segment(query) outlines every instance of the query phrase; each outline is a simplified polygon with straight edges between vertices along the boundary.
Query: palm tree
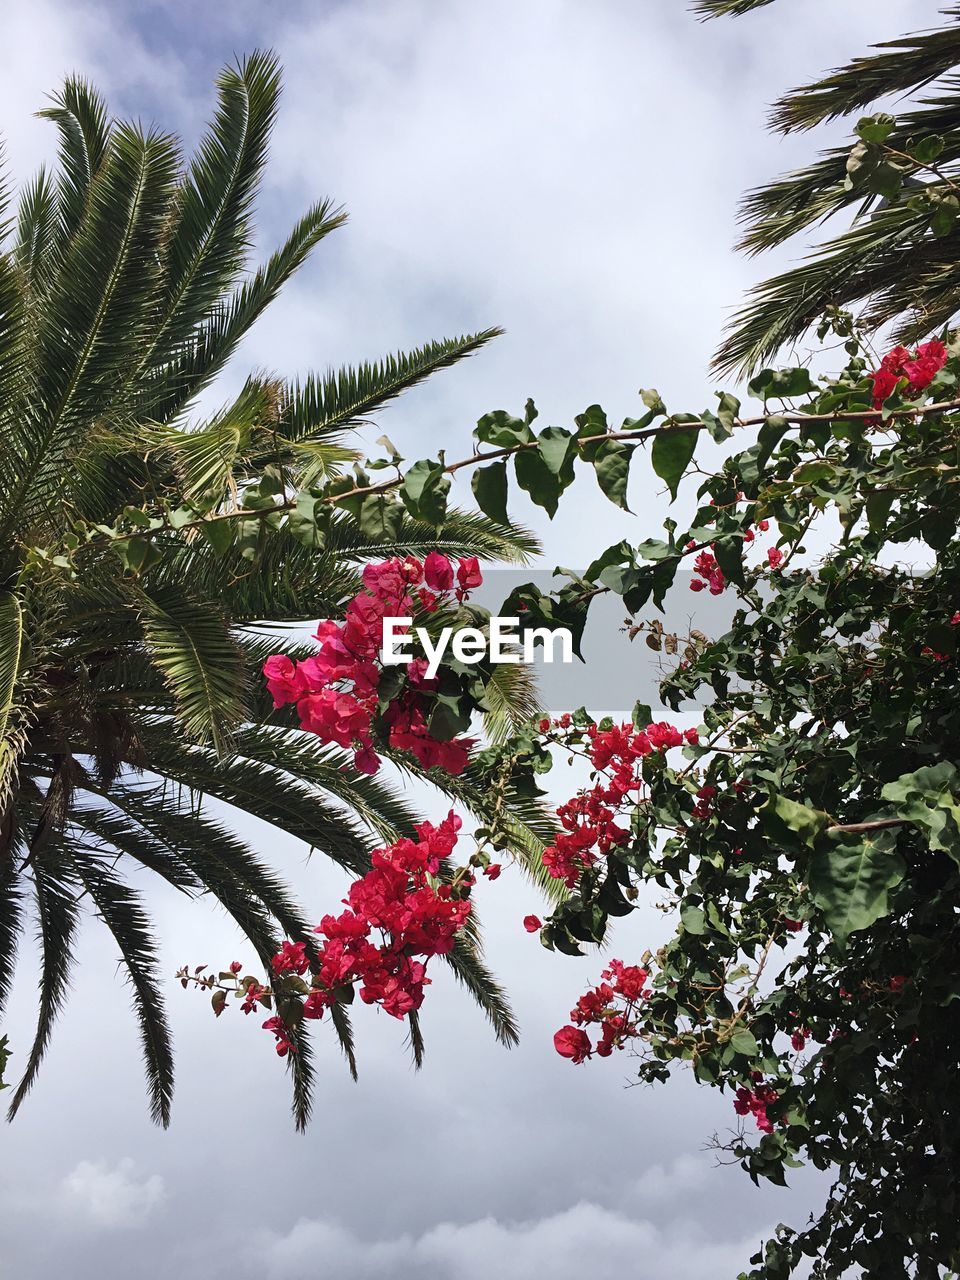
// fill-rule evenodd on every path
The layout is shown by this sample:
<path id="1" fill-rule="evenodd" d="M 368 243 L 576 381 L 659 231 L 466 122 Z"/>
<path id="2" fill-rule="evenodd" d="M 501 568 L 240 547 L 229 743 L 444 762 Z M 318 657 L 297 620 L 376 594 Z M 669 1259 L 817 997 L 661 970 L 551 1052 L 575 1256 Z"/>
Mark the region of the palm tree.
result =
<path id="1" fill-rule="evenodd" d="M 809 130 L 826 121 L 864 112 L 897 94 L 895 126 L 883 142 L 886 157 L 899 172 L 903 193 L 868 193 L 847 181 L 851 144 L 825 150 L 815 162 L 747 194 L 743 204 L 741 248 L 753 255 L 780 244 L 842 211 L 853 210 L 852 226 L 817 247 L 802 264 L 758 285 L 733 320 L 715 361 L 718 370 L 751 371 L 805 333 L 828 306 L 857 307 L 867 332 L 894 321 L 897 341 L 916 342 L 948 325 L 960 309 L 960 221 L 952 221 L 960 193 L 960 58 L 960 5 L 945 7 L 940 27 L 886 42 L 818 80 L 786 94 L 773 108 L 770 128 L 783 134 Z M 695 6 L 704 16 L 739 15 L 768 5 L 774 0 L 696 0 Z M 944 142 L 932 168 L 904 160 L 919 140 L 936 138 Z M 900 112 L 900 98 L 925 91 L 908 111 Z M 932 215 L 939 207 L 946 216 L 941 226 Z"/>
<path id="2" fill-rule="evenodd" d="M 355 589 L 364 559 L 432 548 L 521 562 L 536 549 L 530 535 L 452 510 L 441 532 L 407 518 L 386 544 L 338 511 L 322 549 L 297 539 L 283 517 L 223 519 L 263 491 L 334 475 L 356 458 L 347 434 L 398 394 L 483 347 L 495 329 L 294 383 L 251 376 L 234 402 L 208 421 L 195 422 L 191 408 L 284 283 L 345 216 L 325 200 L 311 207 L 267 263 L 247 273 L 253 207 L 278 98 L 280 75 L 274 57 L 258 52 L 220 75 L 218 110 L 195 156 L 185 166 L 174 137 L 111 120 L 93 87 L 72 78 L 44 113 L 60 131 L 58 172 L 41 172 L 22 193 L 0 257 L 0 1010 L 10 990 L 18 944 L 27 917 L 35 917 L 41 957 L 38 1028 L 9 1111 L 13 1116 L 32 1085 L 69 985 L 74 937 L 88 903 L 112 934 L 126 970 L 141 1034 L 152 1116 L 165 1126 L 170 1116 L 173 1064 L 153 931 L 127 870 L 145 867 L 187 895 L 210 894 L 237 924 L 265 964 L 283 936 L 310 939 L 309 923 L 276 872 L 202 805 L 208 796 L 293 834 L 355 875 L 365 872 L 370 849 L 409 829 L 416 816 L 399 789 L 354 771 L 347 756 L 275 718 L 258 672 L 268 652 L 298 652 L 295 624 L 336 613 Z M 508 1006 L 486 967 L 475 933 L 449 957 L 454 970 L 507 1044 L 517 1037 Z M 312 1071 L 309 1046 L 303 1037 L 291 1063 L 297 1124 L 309 1116 Z M 448 784 L 462 800 L 483 811 L 483 779 L 476 771 Z M 528 688 L 502 689 L 500 723 L 531 710 Z M 351 1069 L 355 1069 L 349 1017 L 338 1008 L 335 1028 Z M 534 849 L 537 837 L 518 817 L 518 839 Z M 414 1021 L 410 1040 L 419 1059 L 421 1031 Z M 116 537 L 121 525 L 143 535 Z"/>

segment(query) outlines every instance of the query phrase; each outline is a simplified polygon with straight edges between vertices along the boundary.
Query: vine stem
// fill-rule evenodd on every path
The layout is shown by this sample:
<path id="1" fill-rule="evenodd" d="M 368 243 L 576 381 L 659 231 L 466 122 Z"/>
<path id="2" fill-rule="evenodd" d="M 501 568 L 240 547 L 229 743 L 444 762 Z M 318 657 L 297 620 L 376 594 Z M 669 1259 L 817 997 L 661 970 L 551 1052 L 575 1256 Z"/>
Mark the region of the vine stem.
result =
<path id="1" fill-rule="evenodd" d="M 578 448 L 615 441 L 640 441 L 678 431 L 703 431 L 714 425 L 702 420 L 682 422 L 668 421 L 660 426 L 605 432 L 577 440 Z M 845 412 L 840 413 L 763 415 L 733 419 L 733 428 L 748 428 L 762 425 L 772 416 L 782 418 L 791 426 L 801 426 L 814 423 L 841 421 L 860 421 L 876 415 L 869 411 Z M 254 510 L 239 509 L 206 516 L 181 524 L 176 531 L 184 532 L 222 521 L 240 519 L 263 519 L 294 508 L 297 499 L 295 495 L 269 508 Z M 464 459 L 442 466 L 441 474 L 452 475 L 462 469 L 501 459 L 538 448 L 538 441 L 534 440 L 485 451 L 477 451 Z M 404 477 L 400 475 L 372 485 L 357 486 L 341 493 L 323 496 L 322 501 L 329 505 L 351 498 L 373 496 L 393 491 L 403 484 Z M 923 416 L 960 409 L 960 396 L 955 399 L 890 411 L 887 419 Z M 159 532 L 172 531 L 173 525 L 164 525 L 152 530 L 136 530 L 115 536 L 91 540 L 81 545 L 85 547 L 108 546 L 137 537 L 148 538 Z"/>

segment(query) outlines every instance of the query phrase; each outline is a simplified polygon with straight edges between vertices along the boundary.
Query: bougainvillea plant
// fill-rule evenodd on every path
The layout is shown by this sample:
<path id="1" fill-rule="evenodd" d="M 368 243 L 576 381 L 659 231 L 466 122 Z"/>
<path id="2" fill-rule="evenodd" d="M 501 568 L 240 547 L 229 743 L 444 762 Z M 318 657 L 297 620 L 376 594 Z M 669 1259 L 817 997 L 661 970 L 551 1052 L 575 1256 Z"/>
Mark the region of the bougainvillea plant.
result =
<path id="1" fill-rule="evenodd" d="M 380 659 L 384 619 L 410 617 L 411 623 L 397 630 L 400 635 L 420 623 L 445 625 L 459 617 L 461 625 L 480 620 L 485 611 L 464 609 L 471 590 L 483 584 L 477 557 L 464 557 L 454 568 L 447 556 L 432 550 L 423 562 L 411 555 L 365 566 L 362 590 L 346 605 L 343 622 L 321 621 L 316 636 L 320 645 L 318 653 L 298 662 L 283 654 L 269 656 L 263 670 L 276 709 L 294 702 L 302 728 L 328 743 L 354 748 L 354 764 L 363 773 L 376 774 L 381 764 L 376 745 L 410 752 L 424 768 L 437 767 L 456 776 L 465 770 L 471 740 L 456 735 L 468 725 L 483 696 L 483 686 L 466 665 L 447 659 L 429 679 L 427 660 L 420 654 L 404 666 L 385 667 Z"/>
<path id="2" fill-rule="evenodd" d="M 839 375 L 818 379 L 806 368 L 764 369 L 749 385 L 759 411 L 750 415 L 726 392 L 716 412 L 670 413 L 656 393 L 646 392 L 647 413 L 613 431 L 594 405 L 568 431 L 498 412 L 480 420 L 477 452 L 461 464 L 433 464 L 442 476 L 465 463 L 496 471 L 496 502 L 504 502 L 508 461 L 531 499 L 552 512 L 579 462 L 593 466 L 603 492 L 624 507 L 631 455 L 650 441 L 652 469 L 675 498 L 685 477 L 697 479 L 697 504 L 686 529 L 667 518 L 663 537 L 613 545 L 551 595 L 527 583 L 500 610 L 522 610 L 523 627 L 563 619 L 581 628 L 597 595 L 614 592 L 661 653 L 677 657 L 660 686 L 663 705 L 696 723 L 684 730 L 638 705 L 630 723 L 596 722 L 585 710 L 538 721 L 471 756 L 490 780 L 492 817 L 476 833 L 479 846 L 459 871 L 387 849 L 372 874 L 390 871 L 393 897 L 382 915 L 368 913 L 363 879 L 335 928 L 323 920 L 316 957 L 285 948 L 269 981 L 206 978 L 221 1009 L 233 989 L 247 1006 L 269 992 L 318 1013 L 354 986 L 397 1016 L 419 1004 L 430 946 L 408 938 L 389 912 L 417 927 L 417 903 L 462 903 L 446 920 L 440 945 L 469 918 L 469 882 L 511 848 L 511 832 L 495 801 L 497 787 L 530 792 L 560 754 L 579 753 L 593 776 L 557 813 L 557 832 L 542 857 L 567 894 L 543 922 L 531 914 L 520 924 L 556 952 L 576 954 L 607 937 L 609 921 L 654 896 L 672 911 L 676 932 L 657 950 L 607 963 L 598 986 L 576 1000 L 554 1048 L 578 1067 L 617 1048 L 636 1055 L 638 1077 L 653 1084 L 684 1063 L 700 1082 L 728 1093 L 732 1137 L 717 1142 L 755 1178 L 781 1183 L 798 1163 L 835 1171 L 835 1183 L 823 1213 L 802 1231 L 782 1226 L 754 1259 L 756 1280 L 786 1276 L 809 1257 L 824 1277 L 856 1265 L 877 1276 L 956 1265 L 960 1242 L 954 1198 L 960 1148 L 955 1110 L 960 1092 L 960 707 L 958 699 L 960 464 L 960 344 L 948 334 L 922 351 L 875 356 L 848 335 L 849 362 Z M 684 567 L 697 582 L 736 601 L 733 620 L 723 635 L 670 636 L 655 617 Z M 691 463 L 703 434 L 741 445 L 715 470 Z M 343 928 L 360 948 L 342 972 L 324 978 L 322 964 Z M 269 1021 L 283 1050 L 288 1002 Z M 480 504 L 490 506 L 489 478 L 473 484 Z M 837 312 L 824 325 L 847 330 L 850 318 Z M 417 690 L 429 723 L 431 690 Z M 464 711 L 478 689 L 463 689 Z"/>

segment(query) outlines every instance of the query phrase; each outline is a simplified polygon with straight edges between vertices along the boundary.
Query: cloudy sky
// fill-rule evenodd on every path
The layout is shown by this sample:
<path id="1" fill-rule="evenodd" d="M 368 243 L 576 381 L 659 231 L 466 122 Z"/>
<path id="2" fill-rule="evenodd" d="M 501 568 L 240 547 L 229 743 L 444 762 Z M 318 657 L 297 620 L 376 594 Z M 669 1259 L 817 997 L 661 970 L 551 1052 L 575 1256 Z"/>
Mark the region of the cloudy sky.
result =
<path id="1" fill-rule="evenodd" d="M 810 139 L 785 142 L 762 132 L 765 105 L 780 91 L 878 40 L 931 22 L 932 0 L 788 0 L 739 23 L 697 25 L 680 0 L 445 0 L 232 0 L 228 5 L 179 0 L 6 0 L 0 70 L 0 123 L 17 178 L 52 153 L 52 128 L 30 116 L 67 70 L 96 78 L 118 113 L 153 120 L 195 141 L 211 108 L 216 69 L 233 56 L 267 44 L 282 55 L 286 87 L 258 229 L 267 248 L 317 196 L 333 195 L 352 215 L 249 338 L 219 397 L 251 366 L 293 375 L 497 323 L 508 331 L 491 349 L 390 409 L 383 424 L 407 456 L 461 447 L 481 412 L 537 400 L 543 420 L 561 424 L 598 399 L 614 419 L 636 413 L 638 387 L 656 385 L 673 408 L 702 408 L 714 386 L 704 370 L 726 316 L 750 282 L 776 263 L 748 263 L 732 254 L 737 193 L 809 154 Z M 509 1054 L 495 1044 L 481 1017 L 438 971 L 424 1014 L 429 1060 L 419 1075 L 408 1067 L 400 1025 L 365 1008 L 356 1018 L 362 1081 L 352 1085 L 323 1029 L 317 1039 L 321 1076 L 315 1122 L 304 1137 L 291 1130 L 284 1074 L 266 1036 L 235 1015 L 214 1023 L 204 999 L 169 985 L 180 1075 L 172 1129 L 163 1134 L 148 1122 L 134 1027 L 111 948 L 93 923 L 84 933 L 74 993 L 34 1095 L 2 1137 L 2 1277 L 309 1280 L 485 1280 L 489 1276 L 658 1280 L 734 1276 L 764 1231 L 781 1219 L 801 1222 L 819 1187 L 801 1174 L 790 1191 L 756 1190 L 738 1170 L 716 1168 L 703 1142 L 732 1123 L 730 1101 L 679 1080 L 657 1092 L 629 1088 L 629 1062 L 614 1059 L 574 1068 L 553 1054 L 551 1034 L 601 964 L 546 956 L 518 922 L 542 904 L 515 873 L 479 891 L 490 960 L 509 989 L 524 1030 L 521 1046 Z M 648 537 L 665 512 L 656 491 L 638 476 L 633 504 L 644 520 L 622 520 L 588 483 L 577 483 L 555 528 L 533 520 L 544 539 L 544 565 L 577 564 L 624 533 Z M 149 888 L 168 967 L 243 954 L 233 930 L 209 909 Z M 294 841 L 249 825 L 243 833 L 274 858 L 319 916 L 342 895 L 342 883 Z M 630 917 L 613 951 L 634 959 L 665 927 L 652 909 Z M 6 1031 L 17 1049 L 29 1038 L 34 975 L 28 954 Z"/>

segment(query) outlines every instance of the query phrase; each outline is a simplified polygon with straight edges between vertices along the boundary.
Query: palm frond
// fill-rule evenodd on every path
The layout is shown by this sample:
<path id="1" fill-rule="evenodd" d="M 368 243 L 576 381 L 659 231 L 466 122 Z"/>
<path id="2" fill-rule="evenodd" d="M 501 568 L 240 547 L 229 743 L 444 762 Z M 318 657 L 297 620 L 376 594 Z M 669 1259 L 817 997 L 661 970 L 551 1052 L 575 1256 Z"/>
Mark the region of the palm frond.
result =
<path id="1" fill-rule="evenodd" d="M 94 847 L 113 850 L 134 865 L 138 864 L 152 871 L 173 887 L 190 897 L 199 896 L 203 889 L 203 883 L 193 870 L 182 860 L 168 842 L 159 838 L 132 817 L 104 800 L 96 804 L 85 798 L 75 806 L 71 814 L 71 829 L 79 833 L 86 842 Z"/>
<path id="2" fill-rule="evenodd" d="M 218 80 L 218 107 L 212 126 L 201 142 L 179 191 L 176 221 L 169 240 L 166 282 L 158 321 L 140 356 L 139 371 L 166 361 L 221 304 L 223 291 L 231 286 L 244 266 L 252 237 L 250 214 L 262 173 L 280 91 L 280 70 L 274 54 L 258 50 L 235 67 L 225 67 Z"/>
<path id="3" fill-rule="evenodd" d="M 225 616 L 212 605 L 198 603 L 169 588 L 161 591 L 145 589 L 142 596 L 144 640 L 154 662 L 166 679 L 175 699 L 180 721 L 190 738 L 198 742 L 211 741 L 219 755 L 227 750 L 232 735 L 244 716 L 244 671 L 241 657 Z"/>
<path id="4" fill-rule="evenodd" d="M 243 729 L 238 735 L 235 748 L 237 756 L 275 770 L 303 784 L 318 788 L 344 806 L 346 811 L 361 820 L 381 843 L 393 841 L 400 835 L 410 835 L 419 817 L 416 810 L 381 778 L 361 773 L 353 767 L 350 752 L 321 744 L 315 735 L 287 727 L 257 724 Z M 285 652 L 282 646 L 272 648 L 272 652 Z"/>
<path id="5" fill-rule="evenodd" d="M 0 247 L 10 231 L 11 224 L 8 218 L 8 214 L 11 198 L 11 188 L 7 166 L 5 146 L 1 137 L 0 140 Z"/>
<path id="6" fill-rule="evenodd" d="M 343 1005 L 335 1004 L 330 1008 L 331 1020 L 341 1049 L 346 1059 L 351 1077 L 356 1083 L 358 1079 L 358 1070 L 351 1019 L 348 1011 Z"/>
<path id="7" fill-rule="evenodd" d="M 42 167 L 35 179 L 25 187 L 21 195 L 17 223 L 17 238 L 13 250 L 13 259 L 33 293 L 38 293 L 48 282 L 51 269 L 50 261 L 55 244 L 58 213 L 56 189 L 47 171 Z"/>
<path id="8" fill-rule="evenodd" d="M 49 1043 L 53 1025 L 66 997 L 73 960 L 73 943 L 79 918 L 75 886 L 70 880 L 49 869 L 45 861 L 34 864 L 34 873 L 41 969 L 37 1030 L 28 1056 L 26 1069 L 15 1090 L 8 1111 L 8 1118 L 13 1119 L 34 1082 Z"/>
<path id="9" fill-rule="evenodd" d="M 774 0 L 694 0 L 693 11 L 705 19 L 724 16 L 741 16 L 770 4 Z"/>
<path id="10" fill-rule="evenodd" d="M 326 200 L 315 204 L 299 221 L 284 244 L 228 299 L 219 303 L 209 318 L 176 349 L 169 353 L 164 349 L 150 355 L 143 377 L 142 407 L 153 417 L 166 421 L 176 418 L 225 366 L 243 337 L 321 240 L 346 222 L 346 212 Z"/>
<path id="11" fill-rule="evenodd" d="M 819 124 L 864 108 L 885 96 L 917 90 L 953 69 L 960 61 L 960 6 L 953 5 L 942 10 L 943 16 L 953 20 L 951 25 L 879 43 L 873 47 L 884 52 L 857 58 L 823 78 L 788 93 L 773 107 L 770 126 L 785 133 L 797 130 L 807 130 Z"/>
<path id="12" fill-rule="evenodd" d="M 184 864 L 235 922 L 256 951 L 265 970 L 269 972 L 271 957 L 278 951 L 281 939 L 272 922 L 277 921 L 284 936 L 303 941 L 311 948 L 316 937 L 280 878 L 265 864 L 254 857 L 247 845 L 227 829 L 196 811 L 185 811 L 176 806 L 160 787 L 149 784 L 110 791 L 109 801 L 120 811 L 166 845 L 170 854 Z M 301 1026 L 296 1035 L 297 1050 L 288 1064 L 292 1080 L 294 1117 L 298 1129 L 304 1128 L 309 1118 L 313 1075 L 306 1029 Z M 356 1069 L 349 1032 L 349 1024 L 338 1018 L 334 1024 L 353 1074 Z M 163 866 L 148 858 L 143 863 L 167 878 Z"/>
<path id="13" fill-rule="evenodd" d="M 448 367 L 473 354 L 503 331 L 492 328 L 474 334 L 429 343 L 408 353 L 399 352 L 375 362 L 329 372 L 322 377 L 312 376 L 289 387 L 281 413 L 279 429 L 285 438 L 302 446 L 312 441 L 366 422 L 370 416 L 390 401 L 440 370 Z"/>
<path id="14" fill-rule="evenodd" d="M 8 433 L 8 423 L 15 421 L 23 406 L 24 374 L 22 347 L 24 332 L 25 310 L 19 274 L 9 256 L 0 256 L 0 421 L 3 425 L 3 437 L 0 441 L 0 504 L 3 499 L 3 490 L 16 475 L 18 456 L 13 432 Z"/>
<path id="15" fill-rule="evenodd" d="M 74 870 L 95 904 L 101 920 L 109 929 L 119 949 L 133 994 L 133 1004 L 140 1028 L 143 1055 L 153 1120 L 164 1127 L 169 1125 L 174 1079 L 172 1040 L 166 1017 L 161 984 L 157 973 L 158 955 L 148 919 L 135 892 L 118 879 L 102 861 L 95 857 L 80 857 L 73 860 Z"/>
<path id="16" fill-rule="evenodd" d="M 780 245 L 796 234 L 846 208 L 860 206 L 857 216 L 862 216 L 880 202 L 877 198 L 865 197 L 861 189 L 848 190 L 845 181 L 849 146 L 828 149 L 814 164 L 783 176 L 748 193 L 741 205 L 740 220 L 746 229 L 737 247 L 751 254 Z M 938 160 L 940 171 L 960 160 L 960 76 L 945 77 L 938 95 L 921 100 L 916 109 L 900 114 L 887 142 L 890 147 L 906 151 L 912 139 L 933 135 L 943 136 L 944 148 Z"/>
<path id="17" fill-rule="evenodd" d="M 922 305 L 920 295 L 902 269 L 908 261 L 914 270 L 924 252 L 949 250 L 948 237 L 942 243 L 926 239 L 926 219 L 904 205 L 891 205 L 811 253 L 804 264 L 754 287 L 744 307 L 735 314 L 713 363 L 717 372 L 750 372 L 804 334 L 830 304 L 843 305 L 864 300 L 891 279 L 897 280 L 904 309 Z M 892 277 L 895 263 L 901 270 Z"/>
<path id="18" fill-rule="evenodd" d="M 484 962 L 478 940 L 467 933 L 461 933 L 456 939 L 453 949 L 445 959 L 457 979 L 470 993 L 486 1015 L 494 1030 L 497 1040 L 506 1047 L 511 1047 L 519 1042 L 519 1029 L 505 994 Z"/>
<path id="19" fill-rule="evenodd" d="M 541 546 L 535 534 L 520 525 L 503 526 L 480 514 L 453 507 L 448 509 L 444 523 L 441 529 L 406 517 L 402 522 L 396 540 L 388 544 L 366 536 L 354 521 L 346 519 L 335 520 L 328 539 L 328 552 L 363 560 L 406 554 L 423 555 L 436 548 L 451 556 L 475 555 L 483 560 L 525 565 L 540 552 Z"/>
<path id="20" fill-rule="evenodd" d="M 106 106 L 102 97 L 88 82 L 76 77 L 69 77 L 60 92 L 52 96 L 53 105 L 38 112 L 39 117 L 54 121 L 60 134 L 59 157 L 60 180 L 57 191 L 57 209 L 64 242 L 74 235 L 83 221 L 92 187 L 107 154 L 110 132 Z"/>
<path id="21" fill-rule="evenodd" d="M 493 667 L 492 677 L 486 688 L 486 699 L 488 707 L 483 716 L 484 728 L 489 739 L 494 742 L 503 742 L 522 724 L 528 722 L 538 715 L 541 709 L 535 675 L 531 669 L 521 664 L 499 664 Z"/>
<path id="22" fill-rule="evenodd" d="M 47 294 L 37 330 L 37 401 L 26 430 L 21 458 L 22 478 L 5 504 L 6 532 L 30 493 L 34 508 L 45 505 L 53 490 L 60 505 L 70 476 L 63 468 L 62 447 L 81 428 L 102 417 L 121 374 L 138 349 L 158 276 L 157 240 L 169 210 L 179 158 L 173 141 L 158 134 L 144 135 L 129 126 L 119 126 L 92 187 L 84 219 L 67 251 L 55 286 Z"/>
<path id="23" fill-rule="evenodd" d="M 328 802 L 320 788 L 285 771 L 258 760 L 233 755 L 219 760 L 213 751 L 197 746 L 185 747 L 170 738 L 169 728 L 149 727 L 144 734 L 152 769 L 198 795 L 208 795 L 284 831 L 324 854 L 353 874 L 363 874 L 369 867 L 369 839 L 357 821 L 342 809 Z"/>
<path id="24" fill-rule="evenodd" d="M 19 942 L 23 927 L 23 892 L 15 860 L 18 850 L 12 840 L 6 843 L 0 866 L 0 1013 L 4 1010 L 10 993 L 15 971 Z"/>
<path id="25" fill-rule="evenodd" d="M 239 458 L 247 451 L 251 437 L 258 428 L 267 429 L 276 420 L 277 386 L 262 379 L 250 378 L 231 404 L 201 428 L 191 429 L 162 425 L 147 429 L 146 437 L 152 446 L 171 454 L 183 494 L 187 500 L 196 499 L 207 493 L 224 494 L 235 484 L 235 469 Z"/>
<path id="26" fill-rule="evenodd" d="M 408 1012 L 408 1031 L 407 1042 L 411 1051 L 415 1068 L 419 1070 L 423 1064 L 425 1052 L 425 1047 L 418 1010 L 413 1009 Z"/>

